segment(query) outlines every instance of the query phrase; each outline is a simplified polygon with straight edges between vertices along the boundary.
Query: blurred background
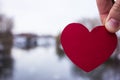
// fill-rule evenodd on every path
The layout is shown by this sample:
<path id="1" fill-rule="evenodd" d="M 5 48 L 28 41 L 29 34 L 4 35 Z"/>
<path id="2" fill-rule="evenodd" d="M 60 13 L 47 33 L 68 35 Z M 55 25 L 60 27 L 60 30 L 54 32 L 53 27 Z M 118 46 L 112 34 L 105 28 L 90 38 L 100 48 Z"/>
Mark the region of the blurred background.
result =
<path id="1" fill-rule="evenodd" d="M 72 63 L 65 54 L 62 47 L 60 43 L 60 35 L 65 26 L 73 22 L 78 22 L 82 23 L 87 26 L 88 29 L 90 30 L 94 28 L 94 26 L 101 25 L 99 16 L 96 3 L 96 0 L 42 0 L 0 0 L 0 80 L 120 80 L 120 52 L 119 47 L 120 41 L 119 34 L 120 32 L 117 32 L 118 40 L 118 46 L 111 57 L 103 64 L 94 70 L 88 73 L 87 73 L 83 71 Z"/>

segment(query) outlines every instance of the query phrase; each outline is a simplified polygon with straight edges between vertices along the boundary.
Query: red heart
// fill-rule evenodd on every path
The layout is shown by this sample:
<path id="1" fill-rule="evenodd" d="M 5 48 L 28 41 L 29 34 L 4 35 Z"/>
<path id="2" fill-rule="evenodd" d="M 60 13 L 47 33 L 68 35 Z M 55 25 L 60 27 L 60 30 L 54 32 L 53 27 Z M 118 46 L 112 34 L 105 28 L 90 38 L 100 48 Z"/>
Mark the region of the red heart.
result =
<path id="1" fill-rule="evenodd" d="M 95 28 L 90 32 L 89 32 L 87 28 L 86 28 L 82 25 L 78 23 L 71 23 L 73 24 L 69 24 L 63 31 L 61 35 L 61 42 L 64 50 L 66 54 L 74 64 L 75 64 L 82 69 L 87 72 L 91 71 L 106 61 L 111 55 L 115 49 L 117 44 L 117 39 L 116 34 L 110 33 L 106 30 L 104 26 L 99 26 Z"/>

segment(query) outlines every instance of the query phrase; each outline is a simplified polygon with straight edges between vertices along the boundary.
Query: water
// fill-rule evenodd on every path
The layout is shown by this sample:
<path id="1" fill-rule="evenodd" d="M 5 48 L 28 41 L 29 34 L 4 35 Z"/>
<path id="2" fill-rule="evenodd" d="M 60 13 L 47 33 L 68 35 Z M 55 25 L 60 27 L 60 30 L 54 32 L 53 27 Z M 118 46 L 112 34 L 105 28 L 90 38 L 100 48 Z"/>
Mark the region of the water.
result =
<path id="1" fill-rule="evenodd" d="M 111 58 L 105 63 L 96 69 L 88 73 L 87 73 L 83 71 L 72 63 L 67 57 L 64 53 L 60 46 L 58 41 L 54 40 L 54 39 L 50 41 L 49 42 L 45 47 L 44 44 L 42 44 L 37 46 L 31 47 L 30 45 L 24 46 L 29 43 L 24 44 L 26 43 L 20 44 L 23 46 L 21 47 L 16 45 L 13 46 L 11 42 L 8 42 L 11 40 L 9 40 L 5 42 L 5 38 L 4 40 L 0 39 L 1 48 L 0 49 L 0 80 L 120 80 L 120 61 L 116 58 Z M 57 43 L 54 42 L 56 41 Z M 51 43 L 53 44 L 48 44 Z M 44 41 L 43 39 L 42 41 Z"/>
<path id="2" fill-rule="evenodd" d="M 13 54 L 12 54 L 15 61 L 14 66 L 14 72 L 13 70 L 14 76 L 14 80 L 70 80 L 73 78 L 70 75 L 70 65 L 68 60 L 66 59 L 61 60 L 56 56 L 55 52 L 55 48 L 53 47 L 48 49 L 44 48 L 43 48 L 38 47 L 34 49 L 29 51 L 25 51 L 18 49 L 13 49 Z"/>
<path id="3" fill-rule="evenodd" d="M 45 48 L 41 47 L 37 47 L 28 51 L 17 48 L 13 48 L 11 51 L 11 59 L 6 59 L 6 62 L 9 64 L 5 64 L 8 66 L 6 67 L 4 67 L 4 71 L 0 75 L 2 75 L 5 77 L 2 79 L 2 77 L 1 76 L 0 80 L 89 80 L 93 79 L 91 80 L 119 80 L 120 78 L 116 79 L 114 79 L 120 76 L 120 68 L 116 69 L 117 70 L 113 69 L 118 67 L 113 67 L 108 65 L 106 70 L 106 68 L 103 65 L 94 71 L 89 73 L 86 73 L 81 70 L 78 68 L 73 64 L 71 62 L 66 56 L 62 57 L 58 56 L 56 53 L 55 47 Z M 8 74 L 3 74 L 5 72 Z"/>

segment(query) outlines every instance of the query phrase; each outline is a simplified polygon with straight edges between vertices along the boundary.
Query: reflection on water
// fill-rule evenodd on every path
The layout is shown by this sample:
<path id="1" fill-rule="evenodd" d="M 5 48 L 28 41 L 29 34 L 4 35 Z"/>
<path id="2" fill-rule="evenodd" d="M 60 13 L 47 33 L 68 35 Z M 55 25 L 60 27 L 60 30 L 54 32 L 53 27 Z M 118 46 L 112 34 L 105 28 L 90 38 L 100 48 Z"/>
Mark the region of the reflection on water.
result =
<path id="1" fill-rule="evenodd" d="M 96 69 L 91 72 L 87 73 L 83 71 L 72 63 L 65 55 L 60 43 L 59 36 L 59 35 L 56 37 L 44 37 L 44 36 L 34 39 L 33 38 L 33 37 L 25 39 L 26 38 L 15 36 L 14 39 L 10 33 L 8 37 L 8 34 L 1 34 L 0 37 L 0 80 L 120 80 L 120 62 L 118 58 L 116 57 L 111 58 L 105 63 Z M 14 40 L 14 45 L 12 48 L 13 42 Z M 29 51 L 28 49 L 29 47 Z M 28 54 L 29 53 L 31 54 Z"/>
<path id="2" fill-rule="evenodd" d="M 116 59 L 112 59 L 114 60 L 109 60 L 108 63 L 106 63 L 102 65 L 95 70 L 89 73 L 86 73 L 82 71 L 78 68 L 74 66 L 73 66 L 72 70 L 74 74 L 74 76 L 80 76 L 81 74 L 82 77 L 86 77 L 90 79 L 91 80 L 120 80 L 120 62 Z"/>
<path id="3" fill-rule="evenodd" d="M 65 55 L 63 50 L 60 44 L 60 36 L 59 34 L 56 38 L 56 53 L 57 55 L 60 59 L 64 57 Z"/>
<path id="4" fill-rule="evenodd" d="M 12 41 L 12 34 L 10 33 L 3 33 L 5 34 L 1 33 L 0 34 L 0 80 L 12 80 L 13 68 L 13 60 L 11 55 Z"/>

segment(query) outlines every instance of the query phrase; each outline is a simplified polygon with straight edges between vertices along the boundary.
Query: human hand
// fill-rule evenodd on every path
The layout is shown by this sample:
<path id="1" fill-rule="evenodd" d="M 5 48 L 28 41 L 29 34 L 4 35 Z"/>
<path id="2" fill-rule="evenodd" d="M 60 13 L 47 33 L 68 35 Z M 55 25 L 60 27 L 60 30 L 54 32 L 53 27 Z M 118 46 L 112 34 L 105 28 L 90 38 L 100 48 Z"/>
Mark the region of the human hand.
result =
<path id="1" fill-rule="evenodd" d="M 112 0 L 96 0 L 97 2 L 98 9 L 100 14 L 100 17 L 102 22 L 105 26 L 108 31 L 112 33 L 113 33 L 117 32 L 120 28 L 120 0 L 116 0 L 114 4 Z"/>

